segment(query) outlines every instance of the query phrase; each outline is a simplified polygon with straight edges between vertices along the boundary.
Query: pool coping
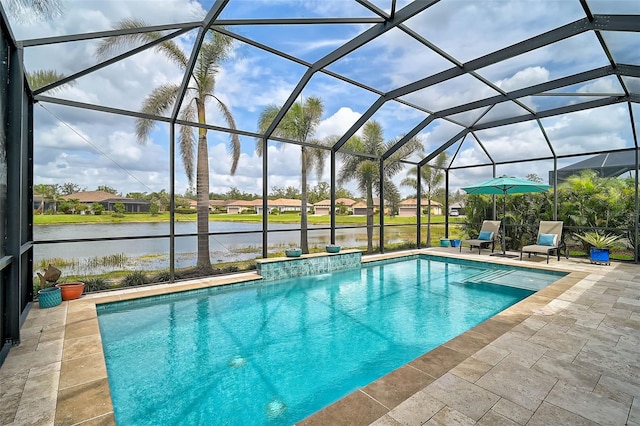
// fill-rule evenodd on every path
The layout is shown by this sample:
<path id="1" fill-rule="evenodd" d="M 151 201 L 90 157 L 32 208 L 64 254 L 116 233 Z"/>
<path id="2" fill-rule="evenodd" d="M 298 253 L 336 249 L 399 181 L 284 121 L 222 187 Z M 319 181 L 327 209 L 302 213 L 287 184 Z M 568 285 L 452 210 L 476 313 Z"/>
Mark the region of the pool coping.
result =
<path id="1" fill-rule="evenodd" d="M 206 278 L 181 283 L 167 284 L 86 295 L 80 299 L 63 303 L 58 307 L 41 310 L 34 305 L 23 326 L 26 341 L 39 329 L 37 348 L 54 353 L 47 365 L 53 388 L 44 407 L 23 409 L 22 400 L 14 421 L 17 425 L 21 416 L 31 417 L 39 416 L 43 424 L 67 425 L 78 424 L 115 424 L 98 322 L 96 305 L 100 304 L 250 281 L 261 280 L 257 273 L 244 273 L 221 277 Z M 440 256 L 540 269 L 567 272 L 566 276 L 459 336 L 301 421 L 300 425 L 330 424 L 369 424 L 383 418 L 393 409 L 429 384 L 461 364 L 472 355 L 534 315 L 544 315 L 557 310 L 552 304 L 556 298 L 570 290 L 593 271 L 602 273 L 616 268 L 615 263 L 604 271 L 600 269 L 591 271 L 588 263 L 553 262 L 549 265 L 537 263 L 540 258 L 515 262 L 511 259 L 491 258 L 485 255 L 471 255 L 452 249 L 431 248 L 362 257 L 362 264 L 416 254 L 432 254 Z M 28 375 L 43 380 L 38 369 L 31 368 Z"/>

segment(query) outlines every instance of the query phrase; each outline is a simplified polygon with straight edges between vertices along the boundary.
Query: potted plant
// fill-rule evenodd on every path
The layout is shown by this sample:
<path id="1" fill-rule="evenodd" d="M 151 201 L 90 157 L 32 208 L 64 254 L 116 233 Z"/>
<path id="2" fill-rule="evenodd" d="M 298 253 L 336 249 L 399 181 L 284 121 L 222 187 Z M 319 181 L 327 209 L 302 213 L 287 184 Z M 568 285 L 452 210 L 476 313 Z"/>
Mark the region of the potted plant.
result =
<path id="1" fill-rule="evenodd" d="M 330 245 L 326 245 L 325 248 L 327 253 L 339 253 L 341 249 L 341 246 L 334 244 L 328 244 Z"/>
<path id="2" fill-rule="evenodd" d="M 285 253 L 286 257 L 300 257 L 302 253 L 302 251 L 301 249 L 296 247 L 291 247 L 293 248 L 289 248 L 285 249 Z"/>
<path id="3" fill-rule="evenodd" d="M 40 281 L 38 292 L 37 290 L 39 305 L 41 309 L 58 306 L 62 300 L 61 294 L 61 290 L 53 285 L 57 282 L 61 274 L 61 271 L 49 264 L 47 268 L 43 271 L 44 275 L 39 272 L 37 274 Z"/>
<path id="4" fill-rule="evenodd" d="M 40 289 L 38 293 L 41 307 L 50 303 L 55 303 L 55 300 L 47 301 L 47 298 L 53 297 L 61 300 L 57 304 L 61 303 L 61 301 L 72 300 L 79 298 L 83 293 L 85 284 L 81 282 L 58 283 L 58 281 L 61 275 L 61 271 L 50 264 L 44 271 L 44 274 L 38 273 L 37 274 L 40 280 Z M 40 296 L 45 295 L 44 299 Z M 55 294 L 57 290 L 58 295 Z M 55 296 L 49 296 L 50 294 Z"/>
<path id="5" fill-rule="evenodd" d="M 67 283 L 59 283 L 55 286 L 61 290 L 61 296 L 63 301 L 70 300 L 78 299 L 82 294 L 84 290 L 85 284 L 82 282 L 71 282 Z"/>
<path id="6" fill-rule="evenodd" d="M 591 231 L 573 235 L 585 243 L 590 247 L 590 259 L 591 263 L 597 263 L 610 264 L 610 249 L 616 246 L 620 237 L 620 236 L 609 234 L 602 234 L 596 231 Z"/>

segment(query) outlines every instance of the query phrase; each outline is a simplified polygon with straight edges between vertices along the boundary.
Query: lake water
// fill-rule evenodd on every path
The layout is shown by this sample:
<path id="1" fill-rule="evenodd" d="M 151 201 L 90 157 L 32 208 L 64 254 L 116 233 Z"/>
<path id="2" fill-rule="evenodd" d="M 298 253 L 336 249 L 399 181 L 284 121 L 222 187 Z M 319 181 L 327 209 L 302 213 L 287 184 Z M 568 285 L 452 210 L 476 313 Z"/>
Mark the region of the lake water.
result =
<path id="1" fill-rule="evenodd" d="M 34 265 L 42 259 L 62 258 L 75 260 L 75 265 L 61 267 L 65 274 L 83 274 L 106 272 L 115 268 L 97 266 L 94 259 L 112 255 L 124 254 L 129 261 L 126 266 L 131 269 L 144 270 L 169 269 L 169 237 L 157 238 L 127 239 L 133 237 L 160 236 L 169 234 L 169 222 L 164 222 L 152 223 L 86 224 L 34 226 L 34 241 L 51 241 L 71 239 L 118 238 L 128 238 L 121 240 L 60 243 L 37 243 L 34 249 Z M 229 234 L 210 236 L 210 257 L 214 263 L 255 259 L 262 256 L 262 223 L 227 222 L 211 221 L 210 232 L 230 232 Z M 269 224 L 270 231 L 268 238 L 269 252 L 282 252 L 286 247 L 299 245 L 300 237 L 300 230 L 290 230 L 299 224 Z M 176 268 L 195 266 L 197 247 L 197 239 L 194 235 L 175 238 Z M 344 248 L 362 247 L 367 245 L 366 228 L 354 229 L 344 229 L 336 228 L 336 243 Z M 309 226 L 308 239 L 310 248 L 322 248 L 330 242 L 330 229 L 319 229 L 327 226 Z M 400 235 L 406 235 L 407 227 L 388 227 L 385 232 L 387 244 L 402 240 Z M 175 234 L 189 234 L 197 232 L 195 221 L 175 223 Z M 374 228 L 374 245 L 378 240 L 378 230 Z"/>

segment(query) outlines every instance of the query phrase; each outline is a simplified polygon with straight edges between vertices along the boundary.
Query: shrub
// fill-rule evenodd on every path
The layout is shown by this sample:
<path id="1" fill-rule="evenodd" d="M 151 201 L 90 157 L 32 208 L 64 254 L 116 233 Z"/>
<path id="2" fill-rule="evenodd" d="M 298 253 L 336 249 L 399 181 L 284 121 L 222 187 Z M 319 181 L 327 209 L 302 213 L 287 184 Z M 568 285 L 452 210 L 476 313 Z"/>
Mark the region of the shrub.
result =
<path id="1" fill-rule="evenodd" d="M 85 292 L 93 292 L 97 291 L 106 290 L 111 287 L 111 283 L 107 279 L 99 277 L 92 278 L 86 278 L 80 281 L 85 282 Z"/>
<path id="2" fill-rule="evenodd" d="M 93 211 L 94 215 L 101 215 L 105 208 L 104 207 L 102 204 L 96 202 L 91 205 L 91 210 Z"/>
<path id="3" fill-rule="evenodd" d="M 146 284 L 150 281 L 144 272 L 140 271 L 135 271 L 128 275 L 123 278 L 120 284 L 121 287 L 126 287 L 137 286 Z"/>
<path id="4" fill-rule="evenodd" d="M 157 274 L 152 278 L 152 282 L 169 282 L 171 279 L 171 275 L 169 271 L 162 271 L 164 272 L 160 272 Z"/>
<path id="5" fill-rule="evenodd" d="M 152 216 L 158 215 L 159 211 L 159 208 L 157 204 L 153 203 L 151 203 L 149 211 Z"/>
<path id="6" fill-rule="evenodd" d="M 126 212 L 126 208 L 124 204 L 121 202 L 116 202 L 113 207 L 113 216 L 116 217 L 124 217 L 124 213 Z"/>

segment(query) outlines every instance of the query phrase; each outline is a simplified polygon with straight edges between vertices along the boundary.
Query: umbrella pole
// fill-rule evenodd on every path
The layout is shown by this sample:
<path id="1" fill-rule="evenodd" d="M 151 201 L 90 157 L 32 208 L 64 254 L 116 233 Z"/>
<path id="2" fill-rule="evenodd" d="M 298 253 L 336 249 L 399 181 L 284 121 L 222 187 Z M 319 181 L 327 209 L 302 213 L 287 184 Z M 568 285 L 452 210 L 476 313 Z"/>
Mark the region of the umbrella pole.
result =
<path id="1" fill-rule="evenodd" d="M 506 222 L 505 224 L 506 218 L 506 194 L 507 196 L 506 190 L 504 190 L 503 195 L 503 211 L 502 226 L 503 230 L 502 235 L 502 241 L 503 255 L 507 254 L 506 253 Z"/>

